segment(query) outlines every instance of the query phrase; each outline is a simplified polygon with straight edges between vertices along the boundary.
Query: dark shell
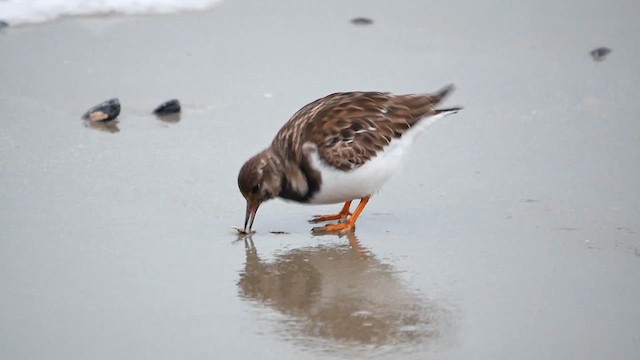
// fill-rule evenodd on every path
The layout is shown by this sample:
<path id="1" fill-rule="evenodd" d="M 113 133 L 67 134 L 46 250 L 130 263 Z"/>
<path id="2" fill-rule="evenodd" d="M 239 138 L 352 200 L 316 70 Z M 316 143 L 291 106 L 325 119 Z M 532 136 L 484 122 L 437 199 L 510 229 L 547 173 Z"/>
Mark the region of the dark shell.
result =
<path id="1" fill-rule="evenodd" d="M 173 99 L 165 102 L 156 107 L 153 113 L 160 116 L 178 113 L 181 111 L 181 106 L 179 100 L 175 99 Z"/>
<path id="2" fill-rule="evenodd" d="M 611 53 L 613 51 L 612 50 L 606 47 L 600 47 L 591 51 L 590 54 L 593 58 L 594 61 L 603 61 L 607 55 Z"/>
<path id="3" fill-rule="evenodd" d="M 2 29 L 9 26 L 9 24 L 7 22 L 0 20 L 0 29 Z"/>
<path id="4" fill-rule="evenodd" d="M 353 18 L 350 22 L 355 25 L 369 25 L 373 24 L 373 20 L 369 18 L 362 17 L 358 17 L 357 18 Z"/>
<path id="5" fill-rule="evenodd" d="M 82 117 L 83 119 L 91 121 L 108 121 L 114 119 L 119 115 L 121 107 L 118 98 L 114 98 L 99 104 L 88 110 Z"/>

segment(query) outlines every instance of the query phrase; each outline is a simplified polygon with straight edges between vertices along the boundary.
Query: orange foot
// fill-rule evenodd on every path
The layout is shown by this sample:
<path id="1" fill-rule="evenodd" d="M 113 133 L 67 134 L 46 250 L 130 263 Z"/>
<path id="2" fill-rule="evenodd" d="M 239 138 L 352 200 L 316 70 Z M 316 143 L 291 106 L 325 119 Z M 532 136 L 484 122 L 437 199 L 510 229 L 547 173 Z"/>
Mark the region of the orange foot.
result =
<path id="1" fill-rule="evenodd" d="M 350 214 L 349 209 L 351 204 L 351 200 L 344 203 L 342 210 L 338 214 L 328 215 L 314 215 L 313 219 L 309 220 L 309 223 L 317 223 L 327 221 L 335 220 L 339 220 L 339 223 L 344 223 Z"/>
<path id="2" fill-rule="evenodd" d="M 348 221 L 342 223 L 334 224 L 329 224 L 322 227 L 317 227 L 312 229 L 313 234 L 321 234 L 341 232 L 346 232 L 353 231 L 355 228 L 356 221 L 362 211 L 368 202 L 370 197 L 366 197 L 361 199 L 356 209 L 353 214 Z M 343 208 L 342 214 L 346 208 L 347 213 L 351 201 L 348 201 Z"/>

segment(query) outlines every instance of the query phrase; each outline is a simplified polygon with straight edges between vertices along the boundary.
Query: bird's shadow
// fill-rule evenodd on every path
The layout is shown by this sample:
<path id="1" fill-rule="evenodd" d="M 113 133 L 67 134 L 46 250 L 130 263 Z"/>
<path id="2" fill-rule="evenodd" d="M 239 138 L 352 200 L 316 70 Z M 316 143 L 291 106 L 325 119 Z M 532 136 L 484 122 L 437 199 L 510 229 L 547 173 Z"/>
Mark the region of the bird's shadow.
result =
<path id="1" fill-rule="evenodd" d="M 275 332 L 296 343 L 325 351 L 331 351 L 332 345 L 354 347 L 372 348 L 401 346 L 405 350 L 411 349 L 411 345 L 417 348 L 440 337 L 448 326 L 446 311 L 412 291 L 399 279 L 393 266 L 382 262 L 359 242 L 354 232 L 341 233 L 348 239 L 348 243 L 325 244 L 284 251 L 269 255 L 269 260 L 262 260 L 251 235 L 239 238 L 245 245 L 246 262 L 244 268 L 239 271 L 238 290 L 240 298 L 246 301 L 264 305 L 267 312 L 275 311 L 285 317 L 272 325 L 278 328 Z M 274 317 L 264 314 L 269 320 Z"/>

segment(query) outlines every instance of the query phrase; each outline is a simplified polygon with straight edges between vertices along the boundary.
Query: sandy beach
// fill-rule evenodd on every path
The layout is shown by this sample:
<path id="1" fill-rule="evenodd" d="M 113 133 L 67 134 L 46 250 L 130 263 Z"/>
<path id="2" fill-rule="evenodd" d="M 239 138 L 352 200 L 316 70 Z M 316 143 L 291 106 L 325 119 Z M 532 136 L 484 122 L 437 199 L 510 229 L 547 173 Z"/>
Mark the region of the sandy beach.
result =
<path id="1" fill-rule="evenodd" d="M 0 111 L 0 358 L 5 359 L 324 359 L 359 358 L 420 359 L 636 359 L 640 353 L 640 105 L 640 50 L 637 2 L 506 2 L 336 1 L 319 2 L 227 0 L 206 11 L 168 15 L 72 17 L 37 25 L 0 28 Z M 246 205 L 236 186 L 237 172 L 245 160 L 267 146 L 281 125 L 304 104 L 335 91 L 372 90 L 400 93 L 432 92 L 451 82 L 458 88 L 446 102 L 465 109 L 431 127 L 417 140 L 405 169 L 371 200 L 353 236 L 312 236 L 308 221 L 314 214 L 336 212 L 340 206 L 306 206 L 274 200 L 260 207 L 252 239 L 239 240 L 231 226 L 241 226 Z M 102 127 L 79 119 L 88 108 L 116 96 L 123 108 L 116 122 Z M 184 107 L 179 119 L 164 122 L 150 113 L 159 103 L 178 97 Z M 603 45 L 613 50 L 603 61 L 595 61 L 588 52 Z M 351 18 L 372 18 L 372 25 L 354 25 Z"/>

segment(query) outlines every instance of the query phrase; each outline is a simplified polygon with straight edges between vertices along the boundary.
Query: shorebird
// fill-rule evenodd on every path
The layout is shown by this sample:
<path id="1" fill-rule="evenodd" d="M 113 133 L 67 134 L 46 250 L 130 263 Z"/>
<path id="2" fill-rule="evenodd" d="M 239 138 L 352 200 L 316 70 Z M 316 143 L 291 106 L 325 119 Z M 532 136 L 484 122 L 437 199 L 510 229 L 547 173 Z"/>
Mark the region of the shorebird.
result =
<path id="1" fill-rule="evenodd" d="M 356 221 L 371 198 L 401 167 L 403 158 L 416 135 L 439 119 L 459 111 L 460 107 L 435 109 L 454 88 L 452 84 L 434 93 L 398 95 L 379 92 L 351 92 L 335 93 L 316 100 L 297 111 L 279 131 L 268 148 L 249 159 L 241 168 L 238 178 L 239 189 L 246 201 L 245 227 L 238 232 L 250 234 L 259 206 L 264 202 L 276 197 L 301 203 L 318 204 L 345 203 L 339 213 L 331 215 L 316 215 L 310 222 L 315 223 L 334 220 L 339 222 L 326 225 L 320 229 L 327 232 L 355 230 Z M 350 212 L 351 202 L 356 199 L 360 201 L 354 212 Z"/>

